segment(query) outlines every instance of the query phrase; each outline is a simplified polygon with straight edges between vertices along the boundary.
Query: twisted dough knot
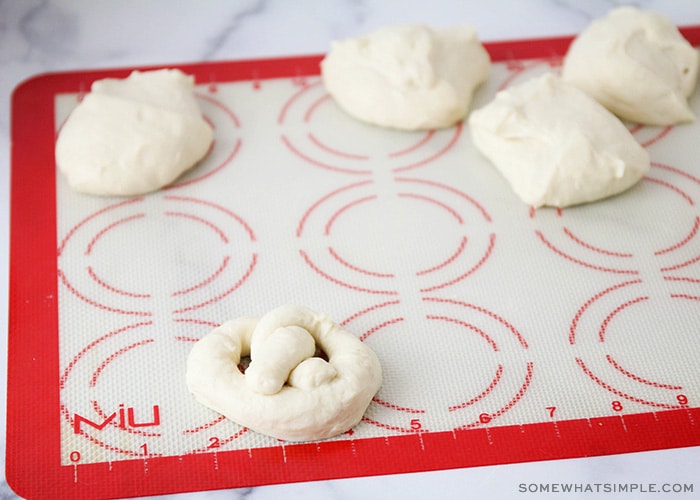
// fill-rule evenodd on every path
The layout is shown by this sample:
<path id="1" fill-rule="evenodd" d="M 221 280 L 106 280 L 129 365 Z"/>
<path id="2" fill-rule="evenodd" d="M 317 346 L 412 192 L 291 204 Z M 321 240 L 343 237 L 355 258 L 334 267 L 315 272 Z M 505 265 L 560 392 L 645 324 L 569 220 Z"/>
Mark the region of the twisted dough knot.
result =
<path id="1" fill-rule="evenodd" d="M 327 317 L 300 306 L 282 306 L 259 318 L 240 318 L 226 322 L 198 342 L 191 351 L 187 363 L 186 384 L 199 402 L 239 424 L 258 432 L 289 441 L 302 441 L 323 439 L 343 433 L 358 423 L 381 384 L 382 372 L 377 356 L 357 338 Z M 250 355 L 251 362 L 244 374 L 238 368 L 241 358 Z M 315 356 L 318 347 L 326 354 L 328 361 Z"/>

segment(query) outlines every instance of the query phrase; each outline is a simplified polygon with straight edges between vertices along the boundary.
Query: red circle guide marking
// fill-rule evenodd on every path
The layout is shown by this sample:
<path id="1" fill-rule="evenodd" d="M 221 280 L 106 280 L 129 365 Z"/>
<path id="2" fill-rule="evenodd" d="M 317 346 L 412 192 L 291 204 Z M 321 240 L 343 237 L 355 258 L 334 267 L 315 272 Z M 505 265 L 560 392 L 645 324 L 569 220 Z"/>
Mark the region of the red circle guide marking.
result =
<path id="1" fill-rule="evenodd" d="M 145 200 L 137 197 L 129 199 L 107 206 L 88 216 L 71 228 L 61 242 L 60 246 L 58 247 L 57 256 L 61 256 L 67 244 L 73 235 L 80 229 L 94 219 L 110 211 L 118 209 L 124 206 L 142 202 Z"/>
<path id="2" fill-rule="evenodd" d="M 155 427 L 160 421 L 159 407 L 155 405 L 152 409 L 152 420 L 144 423 L 132 407 L 126 407 L 121 404 L 111 412 L 105 411 L 96 399 L 91 399 L 88 408 L 80 409 L 80 413 L 71 410 L 65 402 L 61 404 L 61 414 L 75 434 L 104 450 L 114 452 L 127 457 L 143 456 L 144 452 L 137 446 L 129 446 L 126 440 L 107 436 L 110 431 L 129 434 L 142 439 L 160 438 L 161 434 L 158 429 L 151 430 L 150 427 Z M 151 338 L 146 338 L 123 345 L 109 354 L 95 366 L 91 364 L 93 359 L 107 348 L 104 344 L 110 341 L 120 341 L 124 335 L 139 332 L 143 327 L 152 326 L 152 322 L 133 324 L 104 335 L 84 348 L 69 364 L 62 377 L 62 389 L 66 387 L 71 373 L 81 362 L 89 366 L 83 368 L 91 373 L 83 373 L 83 378 L 88 382 L 83 391 L 90 392 L 94 390 L 99 382 L 111 365 L 141 347 L 153 345 L 157 340 Z M 74 383 L 81 383 L 80 379 Z M 74 376 L 80 378 L 79 374 Z M 156 456 L 161 454 L 150 454 Z"/>
<path id="3" fill-rule="evenodd" d="M 325 128 L 316 131 L 314 117 L 323 104 L 332 102 L 331 96 L 327 94 L 320 81 L 310 84 L 302 85 L 300 89 L 295 90 L 291 96 L 284 104 L 278 116 L 277 123 L 281 126 L 293 126 L 303 132 L 291 131 L 280 134 L 281 141 L 290 152 L 307 163 L 332 172 L 356 175 L 369 175 L 389 162 L 393 171 L 398 172 L 409 170 L 424 166 L 441 157 L 455 145 L 461 136 L 463 126 L 461 122 L 450 130 L 417 132 L 406 133 L 387 141 L 384 147 L 387 153 L 370 155 L 363 150 L 348 150 L 358 147 L 358 141 L 344 145 L 337 145 L 337 130 L 333 128 L 334 138 L 329 140 L 324 137 Z M 419 136 L 416 140 L 406 146 L 395 148 L 394 143 L 397 138 L 403 141 L 412 136 Z M 426 146 L 437 142 L 432 148 Z M 367 166 L 371 160 L 372 168 Z"/>
<path id="4" fill-rule="evenodd" d="M 602 379 L 593 372 L 582 359 L 577 357 L 576 362 L 581 369 L 591 380 L 604 389 L 617 396 L 629 401 L 640 404 L 656 408 L 671 409 L 675 409 L 683 407 L 683 405 L 677 403 L 673 404 L 652 401 L 635 396 L 617 388 Z"/>
<path id="5" fill-rule="evenodd" d="M 483 388 L 465 396 L 461 394 L 459 387 L 450 388 L 452 402 L 442 406 L 431 403 L 430 407 L 411 405 L 394 401 L 388 395 L 392 393 L 392 379 L 388 373 L 386 385 L 375 398 L 374 402 L 382 408 L 369 411 L 363 421 L 375 427 L 391 432 L 405 433 L 428 432 L 425 422 L 431 418 L 452 414 L 451 421 L 464 423 L 455 423 L 453 429 L 468 429 L 493 423 L 520 402 L 530 386 L 534 372 L 534 364 L 530 360 L 520 367 L 506 366 L 501 361 L 493 365 L 494 373 L 487 374 L 488 381 Z M 465 302 L 426 296 L 423 301 L 432 310 L 448 309 L 450 314 L 427 314 L 425 318 L 436 326 L 429 326 L 431 332 L 441 328 L 440 323 L 457 327 L 457 331 L 483 340 L 489 351 L 496 354 L 503 350 L 502 344 L 508 348 L 527 349 L 527 343 L 522 335 L 513 325 L 498 314 L 485 308 Z M 364 341 L 392 326 L 391 335 L 401 336 L 403 328 L 410 328 L 404 317 L 394 317 L 373 323 L 365 318 L 364 323 L 373 325 L 360 335 L 360 340 Z M 398 305 L 400 301 L 386 301 L 364 309 L 350 317 L 343 325 L 372 314 L 386 318 L 388 314 L 385 310 L 389 307 Z M 505 373 L 509 380 L 503 387 L 499 387 Z M 484 323 L 499 331 L 490 333 Z M 462 314 L 470 318 L 477 318 L 477 322 L 461 318 Z M 470 353 L 465 353 L 464 363 L 468 363 Z M 415 416 L 407 421 L 403 414 Z M 495 338 L 496 332 L 501 341 Z M 468 418 L 477 418 L 473 422 Z"/>
<path id="6" fill-rule="evenodd" d="M 637 382 L 654 387 L 678 391 L 682 390 L 682 386 L 662 383 L 651 381 L 643 378 L 623 368 L 610 354 L 606 354 L 606 359 L 615 369 L 627 377 Z"/>
<path id="7" fill-rule="evenodd" d="M 643 125 L 635 124 L 629 129 L 630 131 L 640 143 L 643 147 L 647 148 L 657 143 L 667 136 L 672 130 L 674 126 L 658 127 L 648 127 Z"/>
<path id="8" fill-rule="evenodd" d="M 457 429 L 468 429 L 478 427 L 490 422 L 494 419 L 502 415 L 511 409 L 521 400 L 531 383 L 534 375 L 533 368 L 534 364 L 531 361 L 527 363 L 527 372 L 524 379 L 517 392 L 506 404 L 498 409 L 494 412 L 486 414 L 487 418 L 480 418 L 473 422 L 460 427 Z"/>
<path id="9" fill-rule="evenodd" d="M 122 403 L 114 404 L 114 396 L 109 396 L 109 391 L 100 390 L 99 385 L 108 387 L 110 383 L 102 378 L 123 377 L 124 373 L 117 368 L 110 372 L 111 364 L 127 362 L 123 358 L 146 346 L 155 346 L 156 339 L 143 337 L 149 331 L 142 331 L 144 327 L 152 327 L 152 321 L 130 325 L 108 333 L 86 346 L 69 364 L 63 372 L 61 389 L 66 387 L 67 382 L 84 386 L 81 392 L 89 394 L 88 406 L 71 408 L 67 402 L 63 402 L 61 413 L 75 435 L 105 451 L 114 452 L 125 457 L 164 456 L 158 449 L 167 449 L 168 444 L 179 435 L 190 436 L 187 440 L 191 448 L 187 453 L 203 453 L 214 449 L 221 450 L 247 432 L 219 415 L 212 419 L 209 411 L 202 407 L 195 418 L 195 423 L 187 425 L 181 430 L 169 426 L 161 427 L 161 415 L 168 415 L 161 404 L 130 406 Z M 71 454 L 78 453 L 83 461 L 87 453 L 79 441 L 73 440 Z M 216 325 L 206 320 L 174 320 L 204 326 L 209 330 Z M 187 343 L 195 342 L 199 339 L 175 335 L 175 340 Z M 140 335 L 142 340 L 126 339 L 125 335 Z M 109 354 L 101 360 L 95 358 L 101 351 Z M 83 364 L 81 373 L 71 374 L 81 363 Z M 111 348 L 104 345 L 108 341 L 116 345 Z M 112 402 L 100 402 L 104 397 Z M 168 355 L 161 350 L 160 355 Z"/>
<path id="10" fill-rule="evenodd" d="M 594 252 L 599 253 L 605 255 L 616 257 L 629 258 L 634 257 L 632 253 L 623 252 L 619 252 L 610 250 L 603 249 L 590 244 L 584 241 L 580 238 L 575 235 L 569 228 L 565 227 L 564 226 L 563 230 L 566 236 L 573 241 L 578 245 Z"/>
<path id="11" fill-rule="evenodd" d="M 597 257 L 627 259 L 638 256 L 636 252 L 615 250 L 590 243 L 576 233 L 577 232 L 568 225 L 561 228 L 566 238 L 563 243 L 558 243 L 539 229 L 535 229 L 535 233 L 541 242 L 552 251 L 569 261 L 588 268 L 608 273 L 621 274 L 639 274 L 638 270 L 627 267 L 622 259 L 620 266 L 601 265 L 594 262 Z M 692 243 L 700 228 L 700 216 L 692 213 L 695 208 L 695 201 L 686 188 L 678 185 L 690 182 L 700 185 L 700 179 L 678 168 L 652 162 L 653 171 L 665 178 L 647 175 L 641 180 L 645 183 L 660 187 L 675 195 L 675 199 L 681 202 L 682 208 L 691 210 L 692 221 L 690 229 L 676 241 L 662 245 L 657 245 L 658 250 L 651 250 L 653 256 L 662 257 L 681 249 Z M 536 211 L 532 206 L 528 215 L 531 219 L 535 217 Z M 558 207 L 556 213 L 558 217 L 563 217 L 565 211 Z M 662 272 L 677 268 L 676 266 L 661 267 Z M 585 257 L 578 257 L 577 247 L 584 251 Z M 678 265 L 682 267 L 693 262 L 689 261 Z M 665 179 L 670 176 L 672 180 Z"/>
<path id="12" fill-rule="evenodd" d="M 601 324 L 598 335 L 601 343 L 605 341 L 605 337 L 608 327 L 614 318 L 623 311 L 628 308 L 636 304 L 649 300 L 649 296 L 641 296 L 625 302 L 616 307 L 608 316 L 607 315 Z"/>
<path id="13" fill-rule="evenodd" d="M 328 247 L 329 254 L 337 261 L 344 266 L 354 271 L 367 275 L 382 278 L 393 278 L 396 276 L 392 273 L 382 273 L 361 268 L 358 267 L 350 263 L 341 257 L 336 250 L 335 251 L 332 247 Z"/>
<path id="14" fill-rule="evenodd" d="M 612 394 L 631 402 L 656 408 L 673 409 L 684 406 L 684 404 L 678 404 L 679 392 L 683 389 L 682 385 L 656 381 L 640 375 L 620 362 L 617 357 L 608 352 L 604 357 L 606 363 L 591 364 L 585 361 L 583 355 L 579 355 L 575 359 L 578 366 L 590 380 Z M 580 308 L 571 324 L 569 340 L 571 345 L 594 341 L 593 335 L 589 335 L 584 339 L 577 338 L 580 323 L 586 314 L 594 314 L 597 318 L 593 322 L 600 321 L 597 333 L 597 342 L 606 346 L 610 345 L 609 329 L 618 316 L 631 307 L 641 307 L 652 299 L 648 296 L 637 296 L 632 288 L 643 285 L 642 280 L 633 280 L 611 286 L 592 297 Z M 611 309 L 606 315 L 604 310 L 591 313 L 590 308 Z M 669 294 L 670 299 L 686 299 L 679 294 Z M 622 329 L 621 334 L 626 337 L 630 332 Z M 643 396 L 634 395 L 638 391 L 642 391 Z M 665 399 L 674 401 L 673 403 L 661 402 Z M 591 331 L 593 325 L 588 325 L 587 331 Z M 651 399 L 652 397 L 661 399 L 661 401 Z M 616 299 L 615 294 L 623 296 Z M 656 390 L 652 396 L 649 391 Z"/>
<path id="15" fill-rule="evenodd" d="M 153 321 L 147 321 L 128 325 L 103 335 L 92 341 L 82 349 L 72 359 L 62 373 L 59 383 L 59 387 L 63 389 L 66 383 L 66 381 L 73 367 L 89 352 L 108 339 L 129 331 L 131 330 L 153 325 Z"/>
<path id="16" fill-rule="evenodd" d="M 360 431 L 318 443 L 273 443 L 256 447 L 226 450 L 215 445 L 233 439 L 227 446 L 234 447 L 253 434 L 221 422 L 188 435 L 181 431 L 207 425 L 216 417 L 210 416 L 177 430 L 178 440 L 200 439 L 191 453 L 164 456 L 147 440 L 166 439 L 166 429 L 138 429 L 163 434 L 160 438 L 122 432 L 128 437 L 145 439 L 126 447 L 101 439 L 101 432 L 120 432 L 110 420 L 101 431 L 79 420 L 62 399 L 84 362 L 105 347 L 101 361 L 120 348 L 141 340 L 158 337 L 154 327 L 161 318 L 133 316 L 151 311 L 135 307 L 102 312 L 114 321 L 70 353 L 60 353 L 59 293 L 86 303 L 86 309 L 100 307 L 77 289 L 73 269 L 63 265 L 68 254 L 93 260 L 110 235 L 136 222 L 132 220 L 110 230 L 93 245 L 90 256 L 81 255 L 92 237 L 109 222 L 148 211 L 150 200 L 163 195 L 110 201 L 68 228 L 57 228 L 57 182 L 54 156 L 57 95 L 84 93 L 97 78 L 126 78 L 132 68 L 46 74 L 26 81 L 12 94 L 10 252 L 6 476 L 11 487 L 24 498 L 96 498 L 142 496 L 256 485 L 412 472 L 624 453 L 700 445 L 700 407 L 690 382 L 683 382 L 683 394 L 678 394 L 679 381 L 654 379 L 613 352 L 594 361 L 585 357 L 580 318 L 569 333 L 581 376 L 604 397 L 621 404 L 621 411 L 561 420 L 547 409 L 562 403 L 543 400 L 539 418 L 517 424 L 499 425 L 498 417 L 470 428 L 431 432 L 411 429 L 412 414 L 405 413 L 407 425 L 396 425 L 411 432 L 366 426 L 376 434 L 365 438 Z M 197 82 L 217 88 L 232 81 L 259 87 L 256 97 L 275 79 L 292 79 L 301 94 L 318 80 L 320 55 L 304 57 L 181 65 L 179 69 L 194 76 Z M 662 251 L 687 242 L 657 257 L 686 255 L 660 269 L 666 284 L 682 287 L 669 296 L 687 307 L 698 307 L 700 295 L 691 289 L 699 284 L 690 267 L 700 259 L 688 253 L 698 241 L 690 225 L 679 240 L 665 242 L 653 250 Z M 573 37 L 486 43 L 493 62 L 552 59 L 565 55 Z M 532 403 L 528 393 L 535 390 L 541 371 L 532 366 L 512 392 L 490 414 L 516 415 L 510 408 Z M 674 185 L 694 201 L 699 173 L 656 163 L 653 177 L 665 183 L 670 175 Z M 396 296 L 385 296 L 346 319 L 353 328 L 374 314 L 392 318 L 404 317 L 396 307 L 407 305 Z M 95 279 L 115 290 L 106 292 L 134 304 L 146 304 L 150 298 L 126 297 L 116 291 L 154 295 L 154 290 L 133 290 L 112 279 L 95 261 L 90 263 L 96 278 L 84 277 L 92 286 L 104 289 Z M 581 312 L 584 316 L 620 293 L 639 292 L 638 275 L 622 277 L 620 287 L 597 294 Z M 411 166 L 411 158 L 437 145 L 437 133 L 411 152 L 386 158 L 390 168 Z M 77 440 L 111 458 L 92 463 L 80 449 L 60 445 L 78 424 Z M 102 399 L 87 396 L 85 403 L 99 402 L 102 416 L 129 424 L 129 404 L 109 408 Z M 134 408 L 132 422 L 165 421 L 173 415 Z M 315 223 L 313 206 L 297 226 L 297 236 L 306 235 Z M 461 403 L 468 403 L 495 382 L 499 364 L 494 364 L 483 387 Z M 208 321 L 189 314 L 171 320 L 209 328 Z M 451 305 L 485 318 L 489 310 L 466 303 Z M 700 26 L 681 30 L 692 43 L 700 45 Z M 625 389 L 617 380 L 652 391 L 652 398 Z M 194 194 L 209 182 L 181 186 L 179 193 Z M 489 318 L 508 332 L 510 323 L 494 312 Z M 663 146 L 674 140 L 674 129 L 650 147 Z M 505 362 L 494 392 L 502 387 L 510 366 Z M 509 341 L 527 350 L 527 343 L 511 332 Z M 247 145 L 232 139 L 231 146 L 240 145 L 235 160 L 240 160 Z M 178 331 L 184 347 L 197 336 Z M 101 386 L 113 365 L 107 365 L 97 379 Z M 680 192 L 673 191 L 688 208 L 697 210 Z M 187 212 L 191 206 L 181 201 L 173 211 Z M 254 236 L 238 225 L 248 246 Z M 488 331 L 500 349 L 505 340 Z M 222 260 L 215 260 L 208 276 L 214 274 Z M 311 126 L 324 103 L 319 103 L 311 118 Z M 409 147 L 395 144 L 391 152 L 397 153 Z M 467 321 L 467 317 L 451 312 L 447 316 Z M 346 262 L 352 257 L 333 247 Z M 488 402 L 489 394 L 468 407 Z M 355 180 L 374 182 L 365 173 Z M 647 292 L 624 297 L 629 299 L 653 294 Z M 474 235 L 468 234 L 467 250 L 474 242 Z M 324 207 L 328 200 L 320 199 L 317 207 Z M 616 270 L 636 271 L 627 265 Z M 373 297 L 359 294 L 360 300 Z"/>
<path id="17" fill-rule="evenodd" d="M 481 393 L 469 400 L 452 406 L 448 407 L 448 411 L 454 411 L 466 408 L 476 403 L 491 393 L 496 386 L 500 382 L 503 372 L 503 366 L 499 364 L 492 380 L 488 386 Z"/>
<path id="18" fill-rule="evenodd" d="M 429 193 L 400 191 L 382 199 L 388 201 L 415 203 L 418 209 L 435 208 L 454 223 L 459 230 L 479 231 L 482 220 L 487 226 L 491 221 L 491 217 L 484 207 L 469 195 L 451 186 L 425 179 L 402 177 L 395 177 L 394 181 L 400 185 L 427 191 Z M 380 198 L 374 193 L 375 183 L 369 180 L 354 183 L 335 189 L 312 204 L 304 213 L 297 227 L 297 237 L 301 237 L 307 227 L 311 224 L 326 237 L 332 238 L 336 226 L 346 213 L 368 204 L 377 202 Z M 430 292 L 451 286 L 467 278 L 483 265 L 492 253 L 495 243 L 495 234 L 489 233 L 486 241 L 474 245 L 476 249 L 473 253 L 467 251 L 467 236 L 463 235 L 459 238 L 456 249 L 448 257 L 438 256 L 434 264 L 412 270 L 411 274 L 418 277 L 427 277 L 432 283 L 423 285 L 419 292 Z M 300 255 L 313 270 L 336 284 L 359 291 L 372 291 L 376 293 L 394 293 L 394 290 L 356 285 L 351 277 L 340 278 L 337 274 L 349 270 L 368 277 L 379 278 L 393 278 L 397 276 L 396 272 L 372 269 L 353 262 L 352 257 L 334 243 L 329 243 L 328 252 L 332 258 L 331 264 L 340 264 L 341 268 L 333 272 L 328 264 L 321 263 L 322 256 L 314 255 L 305 249 L 300 250 Z M 434 279 L 431 275 L 450 267 L 462 268 L 451 275 L 443 274 Z"/>
<path id="19" fill-rule="evenodd" d="M 605 289 L 588 299 L 576 313 L 571 323 L 569 331 L 569 342 L 572 346 L 576 343 L 576 339 L 579 322 L 590 307 L 606 296 L 615 292 L 616 291 L 629 286 L 641 284 L 643 280 L 639 279 L 634 279 L 636 280 L 625 281 L 609 287 Z"/>
<path id="20" fill-rule="evenodd" d="M 536 228 L 535 234 L 545 246 L 556 254 L 571 262 L 590 269 L 607 273 L 633 275 L 638 275 L 639 271 L 635 269 L 617 268 L 602 266 L 579 258 L 572 255 L 555 244 L 546 237 L 543 232 Z"/>
<path id="21" fill-rule="evenodd" d="M 115 280 L 123 275 L 130 262 L 126 263 L 118 269 L 112 268 L 112 275 L 103 275 L 99 268 L 92 264 L 90 259 L 100 253 L 100 243 L 111 234 L 112 241 L 121 241 L 117 231 L 123 230 L 130 234 L 139 234 L 138 228 L 131 228 L 133 224 L 145 221 L 151 224 L 160 215 L 200 227 L 222 245 L 224 251 L 228 251 L 234 241 L 238 247 L 241 237 L 252 244 L 256 241 L 255 235 L 250 225 L 233 211 L 214 202 L 187 196 L 165 195 L 161 198 L 139 198 L 129 203 L 122 202 L 100 209 L 71 228 L 58 249 L 58 258 L 63 261 L 73 258 L 75 253 L 84 247 L 82 254 L 86 263 L 84 270 L 89 280 L 85 281 L 79 276 L 69 277 L 63 269 L 58 271 L 59 280 L 72 294 L 102 311 L 128 315 L 151 316 L 152 312 L 147 309 L 150 303 L 143 301 L 157 295 L 154 290 L 130 290 L 118 285 Z M 231 264 L 231 255 L 222 255 L 212 273 L 174 291 L 168 291 L 166 295 L 174 297 L 183 297 L 213 285 L 217 285 L 217 291 L 205 299 L 195 298 L 193 304 L 182 304 L 173 311 L 180 313 L 200 308 L 223 299 L 239 288 L 252 272 L 257 262 L 257 253 L 252 252 L 247 264 L 238 261 L 238 272 Z M 111 304 L 111 295 L 124 299 L 136 299 L 116 306 Z M 170 205 L 177 206 L 179 210 L 169 210 Z M 217 280 L 226 282 L 219 287 Z M 235 230 L 243 231 L 237 236 Z M 233 276 L 222 277 L 233 272 Z M 131 213 L 135 208 L 139 212 Z"/>
<path id="22" fill-rule="evenodd" d="M 109 284 L 103 279 L 99 277 L 95 271 L 92 266 L 88 266 L 87 271 L 89 275 L 92 280 L 105 289 L 111 292 L 121 295 L 137 298 L 150 298 L 152 294 L 146 293 L 140 293 L 132 292 L 120 289 Z"/>

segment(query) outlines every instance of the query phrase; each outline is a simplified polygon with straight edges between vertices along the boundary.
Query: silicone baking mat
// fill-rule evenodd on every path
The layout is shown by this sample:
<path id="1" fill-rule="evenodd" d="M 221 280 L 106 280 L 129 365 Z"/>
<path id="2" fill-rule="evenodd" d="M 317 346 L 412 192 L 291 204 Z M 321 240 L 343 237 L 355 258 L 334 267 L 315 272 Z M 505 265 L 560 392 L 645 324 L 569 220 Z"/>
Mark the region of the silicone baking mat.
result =
<path id="1" fill-rule="evenodd" d="M 700 379 L 698 375 L 700 308 L 700 123 L 671 127 L 628 126 L 654 161 L 649 175 L 627 193 L 595 204 L 565 209 L 533 209 L 521 203 L 494 169 L 472 146 L 466 123 L 435 132 L 398 132 L 359 123 L 343 113 L 326 93 L 318 75 L 319 56 L 301 58 L 195 64 L 180 67 L 196 77 L 198 101 L 217 134 L 207 159 L 166 190 L 134 198 L 99 198 L 72 192 L 54 166 L 53 144 L 62 123 L 96 78 L 128 75 L 128 69 L 42 75 L 23 84 L 14 94 L 12 120 L 11 292 L 9 344 L 7 478 L 18 493 L 31 498 L 129 496 L 576 457 L 698 445 L 700 441 Z M 192 344 L 221 322 L 241 315 L 259 315 L 288 302 L 326 312 L 378 353 L 385 382 L 359 425 L 337 438 L 315 443 L 286 443 L 246 430 L 196 403 L 184 386 L 185 361 Z M 570 38 L 488 44 L 494 62 L 488 83 L 477 93 L 475 108 L 488 102 L 496 91 L 546 71 L 558 72 Z M 683 31 L 695 43 L 700 43 L 700 28 Z M 692 105 L 700 115 L 700 98 L 696 91 Z"/>

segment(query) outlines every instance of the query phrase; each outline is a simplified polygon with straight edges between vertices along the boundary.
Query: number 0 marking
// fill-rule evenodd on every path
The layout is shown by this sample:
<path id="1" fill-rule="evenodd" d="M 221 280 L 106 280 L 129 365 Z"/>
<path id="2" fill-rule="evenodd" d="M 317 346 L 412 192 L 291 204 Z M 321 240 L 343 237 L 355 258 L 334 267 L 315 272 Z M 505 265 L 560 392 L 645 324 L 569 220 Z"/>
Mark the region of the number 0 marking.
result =
<path id="1" fill-rule="evenodd" d="M 69 456 L 70 461 L 73 462 L 79 462 L 81 459 L 81 455 L 79 451 L 72 451 Z"/>

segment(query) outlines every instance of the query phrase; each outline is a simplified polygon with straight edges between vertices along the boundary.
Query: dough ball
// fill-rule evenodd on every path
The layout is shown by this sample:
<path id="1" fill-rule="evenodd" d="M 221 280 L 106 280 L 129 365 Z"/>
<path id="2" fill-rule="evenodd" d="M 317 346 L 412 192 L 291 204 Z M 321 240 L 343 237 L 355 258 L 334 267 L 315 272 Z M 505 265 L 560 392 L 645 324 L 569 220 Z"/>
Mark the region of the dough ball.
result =
<path id="1" fill-rule="evenodd" d="M 330 51 L 321 63 L 322 77 L 327 90 L 345 111 L 359 120 L 386 127 L 409 130 L 440 128 L 452 125 L 467 116 L 475 89 L 487 79 L 490 67 L 490 58 L 478 39 L 474 29 L 466 26 L 438 29 L 420 25 L 408 25 L 396 27 L 386 27 L 368 35 L 333 43 Z"/>
<path id="2" fill-rule="evenodd" d="M 574 40 L 564 60 L 563 80 L 579 87 L 621 118 L 635 122 L 653 125 L 665 125 L 694 121 L 694 115 L 686 101 L 695 89 L 700 61 L 700 54 L 683 37 L 673 23 L 664 16 L 632 7 L 621 7 L 611 11 L 607 16 L 595 21 Z"/>
<path id="3" fill-rule="evenodd" d="M 73 189 L 90 194 L 124 196 L 137 195 L 157 190 L 173 181 L 207 154 L 213 139 L 213 129 L 203 118 L 194 95 L 194 79 L 178 70 L 165 69 L 146 72 L 133 71 L 127 79 L 106 79 L 94 82 L 90 92 L 72 112 L 60 131 L 55 150 L 57 164 Z"/>
<path id="4" fill-rule="evenodd" d="M 526 203 L 536 207 L 544 205 L 562 207 L 598 200 L 624 191 L 641 179 L 650 167 L 648 153 L 634 138 L 620 120 L 584 92 L 551 74 L 546 74 L 498 93 L 492 102 L 471 114 L 469 122 L 474 144 L 497 168 L 510 184 L 515 193 Z"/>

